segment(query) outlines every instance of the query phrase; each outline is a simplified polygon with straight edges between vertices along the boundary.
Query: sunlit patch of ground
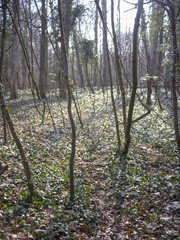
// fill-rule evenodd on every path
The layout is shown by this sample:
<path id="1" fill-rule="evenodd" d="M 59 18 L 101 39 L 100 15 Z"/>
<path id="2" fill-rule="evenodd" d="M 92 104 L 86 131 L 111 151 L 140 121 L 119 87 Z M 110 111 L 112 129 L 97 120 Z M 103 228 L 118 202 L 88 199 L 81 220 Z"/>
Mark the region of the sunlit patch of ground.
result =
<path id="1" fill-rule="evenodd" d="M 76 111 L 73 105 L 73 112 L 77 127 L 77 142 L 75 164 L 75 189 L 76 199 L 73 206 L 69 206 L 69 159 L 71 148 L 71 131 L 68 119 L 66 101 L 61 102 L 63 116 L 57 99 L 52 95 L 50 104 L 56 127 L 56 132 L 53 127 L 50 115 L 46 113 L 44 126 L 42 120 L 33 106 L 33 101 L 30 95 L 26 93 L 16 102 L 9 102 L 8 106 L 18 134 L 24 146 L 31 168 L 36 189 L 41 197 L 34 199 L 33 203 L 29 203 L 25 181 L 25 177 L 19 154 L 13 141 L 8 132 L 8 143 L 3 145 L 3 130 L 1 126 L 0 156 L 1 160 L 7 163 L 9 168 L 0 178 L 0 239 L 85 239 L 180 239 L 179 229 L 180 221 L 180 178 L 177 155 L 169 108 L 159 112 L 158 107 L 154 107 L 154 112 L 132 126 L 132 141 L 124 172 L 120 159 L 115 155 L 116 149 L 116 136 L 111 101 L 108 93 L 104 98 L 100 90 L 95 96 L 87 92 L 78 93 L 77 105 L 84 125 L 84 129 L 81 129 Z M 120 106 L 121 100 L 116 100 L 120 125 L 122 143 L 124 139 L 123 135 L 122 114 Z M 145 112 L 141 105 L 136 105 L 134 118 Z M 38 108 L 42 111 L 42 107 L 39 102 Z M 65 126 L 63 126 L 63 117 L 65 118 Z"/>

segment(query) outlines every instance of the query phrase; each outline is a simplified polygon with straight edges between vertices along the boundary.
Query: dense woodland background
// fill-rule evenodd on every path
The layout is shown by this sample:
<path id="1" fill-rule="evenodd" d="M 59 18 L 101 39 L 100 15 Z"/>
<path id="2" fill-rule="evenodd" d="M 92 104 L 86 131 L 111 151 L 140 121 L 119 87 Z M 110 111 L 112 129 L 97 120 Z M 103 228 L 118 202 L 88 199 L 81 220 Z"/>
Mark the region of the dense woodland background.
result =
<path id="1" fill-rule="evenodd" d="M 179 129 L 180 57 L 180 0 L 140 0 L 136 1 L 116 0 L 96 0 L 92 1 L 64 0 L 14 0 L 10 1 L 0 0 L 0 94 L 1 118 L 0 159 L 0 239 L 180 239 L 180 133 Z M 129 25 L 123 21 L 126 12 L 133 14 Z M 126 2 L 127 12 L 121 11 L 122 7 Z"/>

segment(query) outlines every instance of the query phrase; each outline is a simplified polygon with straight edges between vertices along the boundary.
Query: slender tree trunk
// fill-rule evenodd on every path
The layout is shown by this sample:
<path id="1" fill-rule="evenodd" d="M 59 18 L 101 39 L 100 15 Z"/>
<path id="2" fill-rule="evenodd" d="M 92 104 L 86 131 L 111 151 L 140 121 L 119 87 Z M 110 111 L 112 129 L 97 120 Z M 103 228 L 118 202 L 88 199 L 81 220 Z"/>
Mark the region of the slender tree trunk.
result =
<path id="1" fill-rule="evenodd" d="M 101 19 L 103 26 L 103 30 L 104 34 L 103 35 L 105 39 L 107 55 L 107 58 L 108 62 L 107 60 L 109 75 L 110 84 L 111 92 L 111 98 L 113 109 L 115 121 L 116 130 L 116 134 L 118 146 L 118 150 L 121 146 L 120 133 L 119 129 L 119 125 L 117 113 L 116 108 L 114 96 L 113 89 L 113 84 L 111 68 L 110 61 L 109 51 L 108 47 L 107 34 L 107 27 L 105 22 L 104 21 L 103 14 L 100 8 L 98 0 L 95 0 L 96 5 L 101 18 Z"/>
<path id="2" fill-rule="evenodd" d="M 95 37 L 94 41 L 95 47 L 94 51 L 96 56 L 97 56 L 98 52 L 98 11 L 96 6 L 95 20 L 95 24 L 94 29 Z M 99 87 L 101 84 L 100 85 L 100 80 L 98 78 L 98 62 L 96 57 L 95 57 L 94 62 L 94 85 Z"/>
<path id="3" fill-rule="evenodd" d="M 72 99 L 74 103 L 76 110 L 80 125 L 83 130 L 83 124 L 81 115 L 81 111 L 82 110 L 78 109 L 78 103 L 77 105 L 76 100 L 73 94 L 72 95 Z"/>
<path id="4" fill-rule="evenodd" d="M 66 81 L 66 85 L 68 94 L 68 111 L 69 119 L 71 124 L 72 134 L 71 152 L 70 161 L 70 202 L 73 202 L 74 200 L 75 195 L 74 192 L 74 160 L 75 156 L 76 138 L 76 129 L 73 117 L 71 108 L 72 102 L 72 97 L 71 88 L 69 82 L 69 73 L 68 66 L 67 53 L 67 49 L 68 43 L 64 44 L 66 43 L 64 42 L 68 40 L 65 37 L 64 27 L 62 19 L 62 0 L 58 0 L 59 17 L 60 21 L 61 39 L 62 54 L 63 60 L 63 67 L 64 65 L 63 72 L 64 80 Z M 71 15 L 71 11 L 69 13 L 69 19 Z"/>
<path id="5" fill-rule="evenodd" d="M 31 197 L 34 196 L 34 187 L 32 178 L 28 161 L 26 157 L 25 152 L 23 146 L 20 141 L 15 130 L 14 125 L 12 121 L 9 113 L 6 107 L 5 102 L 3 95 L 4 94 L 0 94 L 0 100 L 1 98 L 3 112 L 7 121 L 10 130 L 13 138 L 19 151 L 21 157 L 23 168 L 24 166 L 24 170 L 27 180 L 27 184 L 29 192 Z M 0 87 L 0 92 L 1 90 L 3 91 L 2 87 Z"/>
<path id="6" fill-rule="evenodd" d="M 77 40 L 77 36 L 75 31 L 73 34 L 73 38 L 75 50 L 77 62 L 78 67 L 78 71 L 80 79 L 80 88 L 86 89 L 85 88 L 84 83 L 84 80 L 82 68 L 82 64 L 80 63 L 79 48 Z"/>
<path id="7" fill-rule="evenodd" d="M 4 53 L 5 45 L 6 29 L 6 0 L 2 0 L 2 12 L 3 18 L 2 29 L 2 33 L 0 41 L 1 41 L 0 46 L 0 84 L 4 83 L 3 82 L 3 65 Z M 7 142 L 6 120 L 3 109 L 2 104 L 1 105 L 1 109 L 3 122 L 4 134 L 4 143 L 8 143 Z"/>
<path id="8" fill-rule="evenodd" d="M 7 141 L 7 132 L 6 119 L 3 112 L 3 108 L 1 106 L 1 110 L 3 118 L 3 123 L 4 137 L 4 142 L 6 145 Z"/>
<path id="9" fill-rule="evenodd" d="M 33 48 L 33 37 L 32 24 L 32 20 L 31 5 L 31 0 L 28 0 L 29 6 L 29 13 L 30 21 L 29 28 L 30 44 L 30 57 L 31 55 L 30 62 L 32 75 L 34 75 L 34 60 L 33 55 L 34 57 Z M 31 88 L 31 83 L 29 80 L 29 84 Z M 32 81 L 32 86 L 34 86 L 33 84 L 33 83 Z M 34 87 L 33 88 L 32 90 L 34 90 Z"/>
<path id="10" fill-rule="evenodd" d="M 11 66 L 11 70 L 10 91 L 10 99 L 17 99 L 18 97 L 18 38 L 17 33 L 15 30 L 15 26 L 13 26 L 13 40 L 11 61 L 12 62 Z M 17 27 L 18 26 L 19 10 L 19 0 L 13 0 L 13 11 L 14 23 Z"/>
<path id="11" fill-rule="evenodd" d="M 163 20 L 164 18 L 164 12 L 163 8 L 156 4 L 153 4 L 152 7 L 152 15 L 154 12 L 153 18 L 152 29 L 150 29 L 150 38 L 152 39 L 151 42 L 151 75 L 159 76 L 159 79 L 153 82 L 158 103 L 161 111 L 163 110 L 163 107 L 161 103 L 160 94 L 160 87 L 159 80 L 161 76 L 162 70 L 162 55 L 161 51 L 157 51 L 159 47 L 162 43 L 161 40 Z M 157 25 L 157 29 L 154 29 L 154 21 Z"/>
<path id="12" fill-rule="evenodd" d="M 152 69 L 151 67 L 152 63 L 149 52 L 148 51 L 147 35 L 145 34 L 147 30 L 147 26 L 146 26 L 144 13 L 143 11 L 142 18 L 142 38 L 144 46 L 146 58 L 147 70 L 148 75 L 152 76 Z M 146 104 L 150 106 L 152 103 L 151 99 L 152 91 L 152 79 L 148 79 L 147 82 L 147 97 Z"/>
<path id="13" fill-rule="evenodd" d="M 47 29 L 47 24 L 46 13 L 45 0 L 42 0 L 42 11 L 41 20 L 42 28 L 41 26 L 42 31 L 41 36 L 41 40 L 40 57 L 40 70 L 39 87 L 40 95 L 42 99 L 46 99 L 47 82 L 48 74 L 48 46 Z"/>
<path id="14" fill-rule="evenodd" d="M 67 0 L 62 2 L 63 10 L 62 15 L 62 19 L 64 27 L 64 39 L 67 55 L 68 53 L 69 45 L 69 41 L 71 26 L 71 12 L 73 0 Z M 60 78 L 60 98 L 66 98 L 66 94 L 67 86 L 66 81 L 64 77 Z M 64 64 L 63 56 L 63 52 L 62 54 L 62 58 L 61 67 L 63 69 L 65 68 L 63 64 Z"/>
<path id="15" fill-rule="evenodd" d="M 104 30 L 103 31 L 103 82 L 105 86 L 109 85 L 109 80 L 110 76 L 109 78 L 108 62 L 108 57 L 107 52 L 108 52 L 107 48 L 106 39 L 108 37 L 104 35 L 106 34 Z M 102 2 L 102 12 L 104 24 L 103 28 L 106 28 L 107 30 L 107 0 L 101 0 Z"/>
<path id="16" fill-rule="evenodd" d="M 124 128 L 125 133 L 126 131 L 126 105 L 125 92 L 123 83 L 122 79 L 122 75 L 120 63 L 119 58 L 118 48 L 116 35 L 114 23 L 114 0 L 111 0 L 111 21 L 112 25 L 113 39 L 114 46 L 115 58 L 116 69 L 117 73 L 118 81 L 120 87 L 122 99 L 123 116 Z"/>
<path id="17" fill-rule="evenodd" d="M 85 70 L 86 76 L 87 84 L 92 93 L 94 94 L 94 90 L 91 83 L 88 70 L 88 60 L 86 60 L 85 66 Z"/>
<path id="18" fill-rule="evenodd" d="M 139 0 L 138 3 L 138 8 L 135 20 L 133 36 L 133 53 L 132 60 L 133 66 L 132 70 L 133 80 L 133 86 L 130 101 L 128 115 L 126 131 L 126 142 L 124 148 L 124 153 L 126 156 L 129 150 L 130 140 L 131 137 L 130 134 L 131 129 L 133 112 L 134 108 L 136 92 L 137 88 L 138 81 L 137 70 L 137 57 L 138 39 L 138 32 L 139 24 L 141 13 L 143 9 L 143 0 Z"/>

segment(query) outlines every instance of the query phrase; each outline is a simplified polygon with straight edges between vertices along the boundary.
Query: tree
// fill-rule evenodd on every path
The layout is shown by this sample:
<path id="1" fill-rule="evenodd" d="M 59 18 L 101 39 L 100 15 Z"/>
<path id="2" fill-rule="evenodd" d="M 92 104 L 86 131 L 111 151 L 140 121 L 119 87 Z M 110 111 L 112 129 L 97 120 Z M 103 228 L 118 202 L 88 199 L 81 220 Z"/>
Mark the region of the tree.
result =
<path id="1" fill-rule="evenodd" d="M 108 55 L 107 55 L 108 53 L 106 41 L 107 36 L 104 34 L 106 34 L 104 30 L 103 33 L 103 74 L 102 72 L 103 79 L 103 83 L 105 86 L 109 85 L 109 78 L 108 61 Z M 106 28 L 107 30 L 107 2 L 106 0 L 102 0 L 102 7 L 103 23 L 104 21 L 103 26 L 104 24 L 103 29 Z"/>
<path id="2" fill-rule="evenodd" d="M 63 1 L 61 5 L 62 5 L 62 18 L 64 29 L 64 40 L 66 51 L 67 55 L 68 54 L 69 46 L 69 40 L 72 23 L 72 5 L 73 1 L 71 0 L 66 0 L 68 1 Z M 66 98 L 66 94 L 67 86 L 66 81 L 63 75 L 61 73 L 60 75 L 60 98 Z M 65 68 L 63 64 L 65 63 L 63 59 L 62 61 L 61 64 L 61 68 L 63 72 L 64 67 Z M 62 59 L 65 58 L 63 57 L 64 53 L 62 53 Z M 62 31 L 61 34 L 62 36 Z"/>
<path id="3" fill-rule="evenodd" d="M 164 13 L 164 9 L 155 3 L 152 3 L 152 14 L 150 24 L 150 51 L 151 67 L 151 71 L 150 75 L 153 76 L 159 76 L 155 82 L 153 79 L 153 77 L 151 80 L 153 84 L 158 102 L 161 111 L 163 108 L 160 100 L 159 91 L 159 83 L 161 78 L 162 72 L 162 54 L 161 47 L 163 43 L 163 27 Z"/>
<path id="4" fill-rule="evenodd" d="M 12 38 L 12 46 L 11 65 L 11 69 L 10 92 L 10 99 L 17 99 L 18 97 L 18 61 L 18 52 L 19 46 L 17 33 L 14 26 L 15 24 L 17 28 L 18 27 L 19 21 L 19 0 L 13 0 L 13 12 L 14 24 L 12 28 L 12 33 L 13 31 Z"/>
<path id="5" fill-rule="evenodd" d="M 165 2 L 160 0 L 154 0 L 155 2 L 159 4 L 164 8 L 168 15 L 170 23 L 170 27 L 172 36 L 172 74 L 171 78 L 172 86 L 173 108 L 174 124 L 174 126 L 176 141 L 179 153 L 180 155 L 180 135 L 179 128 L 178 109 L 178 104 L 177 93 L 176 89 L 179 83 L 178 80 L 179 75 L 180 77 L 180 62 L 178 45 L 177 40 L 177 34 L 176 25 L 177 19 L 180 13 L 180 8 L 178 2 L 180 1 L 176 1 L 166 0 Z M 178 6 L 179 12 L 178 10 L 176 14 L 176 9 Z"/>
<path id="6" fill-rule="evenodd" d="M 45 0 L 42 0 L 42 6 L 41 23 L 41 39 L 40 56 L 40 70 L 39 87 L 40 95 L 42 99 L 45 99 L 46 97 L 47 84 L 48 72 L 48 46 L 47 29 L 47 22 Z"/>
<path id="7" fill-rule="evenodd" d="M 76 19 L 81 17 L 85 11 L 85 9 L 84 5 L 77 5 L 77 6 L 73 8 L 72 13 L 72 20 L 71 27 L 73 31 L 73 42 L 75 50 L 77 63 L 77 66 L 80 79 L 80 84 L 79 82 L 80 88 L 86 89 L 85 88 L 84 79 L 82 66 L 80 56 L 80 51 L 78 39 L 78 35 L 77 33 L 78 31 L 76 25 L 77 25 L 76 20 Z"/>
<path id="8" fill-rule="evenodd" d="M 63 79 L 66 83 L 66 86 L 68 94 L 68 112 L 69 118 L 71 125 L 72 133 L 71 152 L 70 160 L 69 164 L 70 168 L 70 202 L 73 202 L 74 200 L 75 195 L 74 192 L 74 159 L 75 155 L 76 139 L 76 129 L 73 117 L 71 108 L 72 100 L 72 94 L 70 85 L 69 80 L 69 72 L 68 67 L 67 52 L 68 54 L 67 48 L 69 44 L 69 36 L 68 38 L 65 34 L 65 28 L 67 25 L 66 26 L 67 22 L 69 27 L 70 25 L 70 20 L 66 19 L 66 23 L 65 25 L 63 24 L 62 5 L 62 0 L 58 0 L 58 6 L 60 23 L 61 37 L 61 48 L 63 60 Z M 70 19 L 71 13 L 71 8 L 68 8 L 69 15 L 68 15 Z M 71 7 L 72 5 L 72 0 L 71 2 Z M 70 32 L 70 29 L 67 31 Z"/>
<path id="9" fill-rule="evenodd" d="M 110 60 L 108 44 L 107 35 L 107 26 L 105 21 L 104 20 L 103 14 L 100 8 L 98 0 L 95 0 L 96 5 L 102 22 L 103 26 L 103 35 L 105 46 L 106 51 L 108 68 L 109 73 L 109 77 L 111 93 L 111 98 L 113 110 L 115 123 L 116 128 L 116 132 L 117 142 L 118 149 L 120 149 L 121 145 L 120 135 L 119 126 L 118 118 L 116 108 L 114 96 L 113 87 L 112 73 L 111 71 Z"/>
<path id="10" fill-rule="evenodd" d="M 94 64 L 94 82 L 95 86 L 100 86 L 99 80 L 98 77 L 98 63 L 97 59 L 98 51 L 98 20 L 99 22 L 98 15 L 98 11 L 96 6 L 95 18 L 94 27 L 95 38 L 94 41 L 94 51 L 95 55 Z M 102 88 L 104 94 L 104 87 L 102 83 Z"/>
<path id="11" fill-rule="evenodd" d="M 147 25 L 145 19 L 145 14 L 144 10 L 142 15 L 141 30 L 143 32 L 141 32 L 143 44 L 145 53 L 146 61 L 146 71 L 148 75 L 149 76 L 150 76 L 147 80 L 147 97 L 146 104 L 150 106 L 152 103 L 151 99 L 152 91 L 152 81 L 151 76 L 153 75 L 152 72 L 152 63 L 149 51 L 149 44 L 147 32 Z"/>
<path id="12" fill-rule="evenodd" d="M 133 38 L 133 50 L 132 61 L 133 65 L 132 69 L 133 83 L 132 91 L 130 100 L 128 114 L 126 130 L 126 140 L 123 152 L 125 156 L 126 156 L 129 150 L 130 140 L 131 138 L 130 133 L 132 124 L 132 120 L 134 107 L 136 93 L 138 81 L 137 70 L 137 57 L 138 39 L 138 33 L 139 23 L 141 15 L 143 8 L 143 0 L 139 0 L 138 3 L 138 8 L 136 16 L 134 25 Z"/>
<path id="13" fill-rule="evenodd" d="M 90 60 L 94 58 L 93 47 L 94 43 L 93 40 L 83 39 L 81 42 L 81 48 L 83 61 L 85 68 L 86 78 L 88 87 L 89 87 L 93 94 L 94 94 L 94 90 L 91 83 L 88 70 L 88 66 L 89 60 Z"/>
<path id="14" fill-rule="evenodd" d="M 15 130 L 14 125 L 12 121 L 11 117 L 8 110 L 6 106 L 5 100 L 3 92 L 4 92 L 2 82 L 2 73 L 3 63 L 5 48 L 6 28 L 6 17 L 7 5 L 6 0 L 2 0 L 3 21 L 3 28 L 1 37 L 1 41 L 0 46 L 1 46 L 0 53 L 0 98 L 2 114 L 5 118 L 9 127 L 10 131 L 18 149 L 22 160 L 22 164 L 24 168 L 25 176 L 26 174 L 28 188 L 30 195 L 30 197 L 33 197 L 35 193 L 34 188 L 32 177 L 28 161 L 26 157 L 24 149 L 22 144 Z"/>
<path id="15" fill-rule="evenodd" d="M 76 30 L 73 32 L 73 39 L 74 45 L 76 56 L 77 61 L 78 69 L 80 80 L 80 88 L 84 88 L 83 89 L 85 88 L 84 83 L 84 79 L 83 75 L 82 66 L 80 61 L 80 57 L 79 52 L 80 52 L 79 47 L 79 43 L 78 45 Z"/>
<path id="16" fill-rule="evenodd" d="M 119 56 L 118 49 L 117 39 L 115 30 L 114 21 L 114 0 L 111 0 L 111 21 L 112 25 L 113 41 L 114 46 L 115 62 L 117 75 L 118 81 L 120 87 L 122 99 L 123 116 L 124 130 L 126 133 L 126 106 L 125 91 L 123 82 L 122 78 L 122 74 L 121 69 Z"/>

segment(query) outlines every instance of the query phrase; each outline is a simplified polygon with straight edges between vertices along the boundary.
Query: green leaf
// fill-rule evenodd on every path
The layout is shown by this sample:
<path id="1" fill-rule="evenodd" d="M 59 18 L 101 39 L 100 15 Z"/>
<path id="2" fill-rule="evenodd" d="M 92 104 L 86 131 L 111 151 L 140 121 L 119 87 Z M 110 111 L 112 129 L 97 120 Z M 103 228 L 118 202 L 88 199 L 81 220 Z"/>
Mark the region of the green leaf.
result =
<path id="1" fill-rule="evenodd" d="M 56 76 L 58 75 L 54 73 L 49 73 L 49 75 L 57 77 Z"/>
<path id="2" fill-rule="evenodd" d="M 18 223 L 22 226 L 26 225 L 25 224 L 25 221 L 23 220 Z"/>

